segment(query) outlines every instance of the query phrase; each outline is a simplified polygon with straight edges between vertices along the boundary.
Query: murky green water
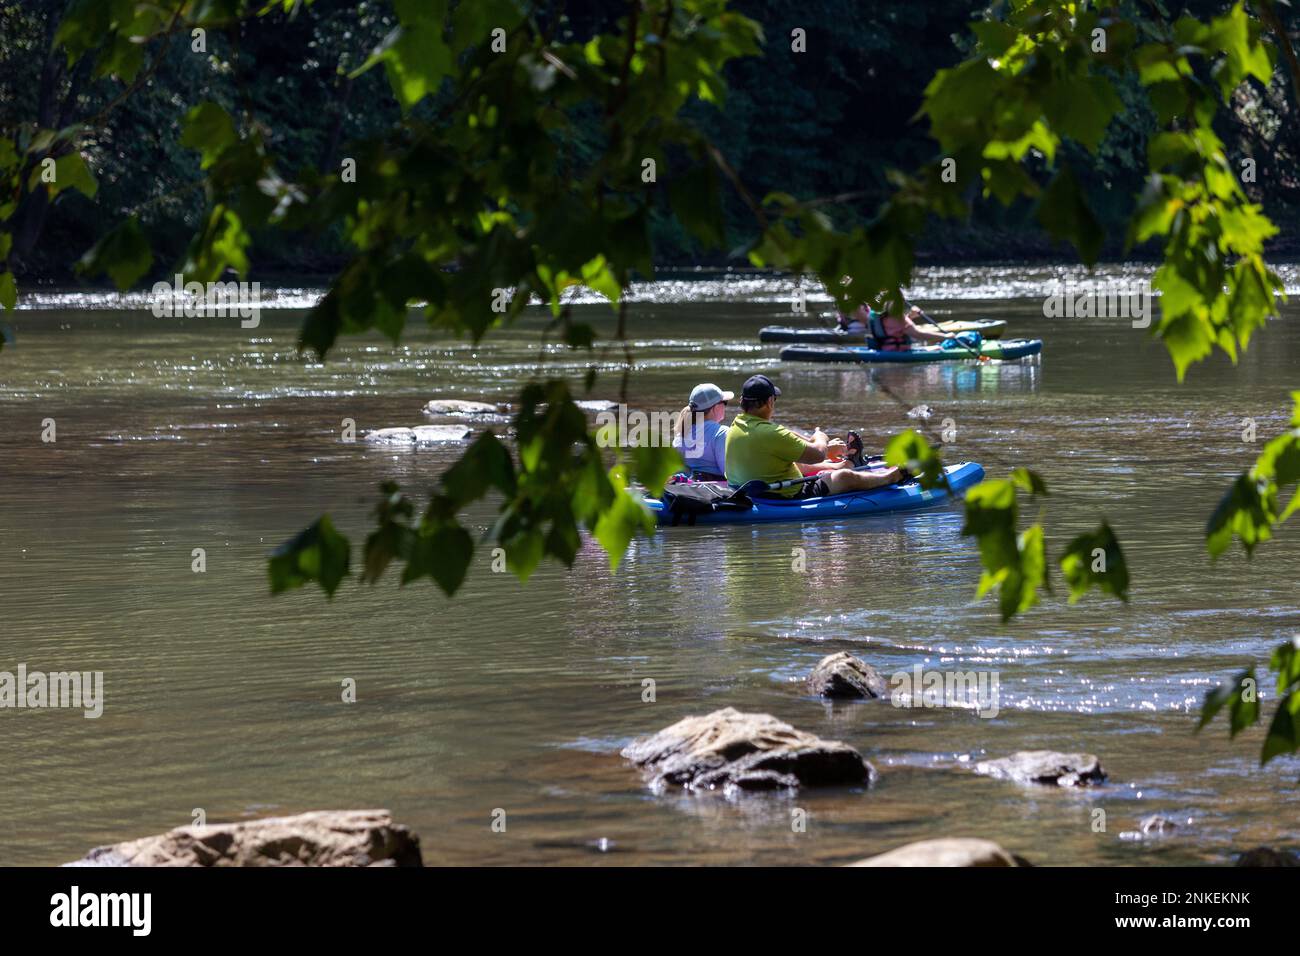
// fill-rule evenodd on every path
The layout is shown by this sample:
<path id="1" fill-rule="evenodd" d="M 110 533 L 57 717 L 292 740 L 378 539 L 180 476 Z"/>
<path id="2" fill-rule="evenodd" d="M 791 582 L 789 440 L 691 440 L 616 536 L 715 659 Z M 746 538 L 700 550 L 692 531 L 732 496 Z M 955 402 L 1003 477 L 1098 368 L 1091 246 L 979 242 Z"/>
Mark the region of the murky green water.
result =
<path id="1" fill-rule="evenodd" d="M 755 338 L 759 326 L 790 321 L 790 284 L 776 280 L 672 281 L 641 291 L 632 322 L 638 365 L 629 396 L 636 407 L 671 411 L 701 379 L 735 388 L 753 370 L 773 375 L 784 390 L 779 417 L 797 425 L 863 429 L 869 444 L 910 423 L 886 392 L 955 420 L 958 452 L 997 473 L 1020 463 L 1037 467 L 1053 492 L 1045 507 L 1053 552 L 1105 513 L 1123 541 L 1136 582 L 1130 606 L 1093 596 L 1069 609 L 1061 592 L 1007 627 L 973 595 L 979 565 L 956 509 L 843 523 L 669 530 L 637 545 L 616 575 L 590 546 L 571 573 L 547 566 L 525 586 L 489 570 L 486 553 L 461 596 L 448 602 L 430 586 L 346 585 L 331 604 L 316 590 L 270 598 L 264 554 L 325 509 L 360 543 L 378 482 L 390 476 L 417 490 L 433 482 L 456 448 L 398 451 L 339 441 L 342 420 L 367 428 L 423 423 L 420 407 L 433 396 L 506 400 L 526 375 L 582 372 L 581 358 L 538 347 L 539 318 L 478 348 L 418 329 L 397 349 L 377 338 L 350 339 L 325 367 L 304 362 L 293 351 L 301 310 L 269 309 L 251 332 L 226 319 L 160 320 L 111 296 L 35 295 L 13 321 L 19 342 L 0 356 L 0 669 L 103 670 L 107 703 L 98 721 L 68 710 L 0 710 L 0 862 L 45 864 L 74 859 L 91 846 L 187 824 L 198 807 L 212 820 L 323 808 L 386 807 L 420 833 L 429 863 L 801 863 L 850 861 L 919 837 L 985 835 L 1041 864 L 1222 862 L 1247 845 L 1297 843 L 1297 760 L 1257 768 L 1258 735 L 1229 745 L 1223 726 L 1195 737 L 1193 714 L 1207 688 L 1299 629 L 1300 530 L 1288 529 L 1251 564 L 1235 554 L 1211 566 L 1200 544 L 1203 522 L 1228 481 L 1259 449 L 1241 441 L 1242 419 L 1255 418 L 1262 439 L 1282 428 L 1300 354 L 1300 311 L 1264 330 L 1237 369 L 1216 358 L 1177 385 L 1164 350 L 1120 320 L 1043 318 L 1044 270 L 933 270 L 916 291 L 939 315 L 1007 317 L 1013 333 L 1046 340 L 1041 363 L 881 369 L 787 365 Z M 726 705 L 774 713 L 801 728 L 857 745 L 882 771 L 877 787 L 743 800 L 652 795 L 616 754 L 626 739 Z M 804 696 L 798 680 L 821 655 L 847 648 L 889 673 L 913 666 L 998 672 L 1002 710 L 991 720 L 958 708 L 909 710 L 883 704 L 827 705 Z M 971 775 L 972 760 L 1035 747 L 1095 751 L 1112 774 L 1109 786 L 1085 794 L 1033 791 Z M 1191 822 L 1174 838 L 1142 842 L 1124 836 L 1153 811 Z M 807 549 L 807 573 L 791 573 L 792 548 Z M 340 701 L 343 679 L 357 681 L 358 703 Z M 611 370 L 594 395 L 613 398 L 618 378 Z M 207 573 L 191 572 L 192 549 L 206 549 Z M 806 833 L 791 829 L 792 808 L 809 811 Z M 579 306 L 609 333 L 608 309 Z M 657 702 L 642 703 L 643 679 L 656 680 Z M 53 418 L 58 441 L 41 442 L 42 420 Z M 490 829 L 495 809 L 506 810 L 506 833 Z M 305 295 L 286 291 L 280 304 L 304 306 Z M 1106 810 L 1106 832 L 1093 831 L 1096 807 Z"/>

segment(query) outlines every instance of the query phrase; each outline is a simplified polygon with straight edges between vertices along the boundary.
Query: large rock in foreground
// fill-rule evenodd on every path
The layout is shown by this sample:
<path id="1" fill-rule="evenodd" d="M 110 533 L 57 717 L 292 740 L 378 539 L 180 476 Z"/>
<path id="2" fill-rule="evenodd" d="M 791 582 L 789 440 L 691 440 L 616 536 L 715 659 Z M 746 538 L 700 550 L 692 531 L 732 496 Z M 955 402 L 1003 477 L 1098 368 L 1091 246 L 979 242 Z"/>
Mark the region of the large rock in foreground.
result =
<path id="1" fill-rule="evenodd" d="M 1237 859 L 1235 865 L 1239 867 L 1300 867 L 1300 856 L 1290 850 L 1265 847 L 1261 846 L 1243 852 Z"/>
<path id="2" fill-rule="evenodd" d="M 1103 783 L 1108 778 L 1096 755 L 1082 753 L 1068 754 L 1051 751 L 1041 750 L 1017 752 L 1009 757 L 977 763 L 974 772 L 1002 779 L 1007 779 L 1022 783 L 1067 787 L 1079 787 Z"/>
<path id="3" fill-rule="evenodd" d="M 854 867 L 1012 867 L 1030 865 L 1023 860 L 1014 856 L 992 841 L 973 838 L 942 838 L 911 843 L 879 855 L 849 864 Z"/>
<path id="4" fill-rule="evenodd" d="M 890 691 L 886 679 L 872 666 L 845 651 L 822 658 L 806 679 L 810 692 L 827 698 L 867 699 L 881 698 L 889 699 Z"/>
<path id="5" fill-rule="evenodd" d="M 636 740 L 622 751 L 622 756 L 654 774 L 651 785 L 658 789 L 677 784 L 688 790 L 754 791 L 816 786 L 870 783 L 876 772 L 855 749 L 839 741 L 825 741 L 766 714 L 741 713 L 730 707 L 702 716 L 688 717 L 650 737 Z"/>
<path id="6" fill-rule="evenodd" d="M 394 825 L 388 810 L 364 810 L 360 811 L 318 811 L 285 817 L 177 828 L 163 834 L 94 849 L 71 866 L 321 866 L 333 867 L 422 866 L 418 837 L 405 826 Z"/>

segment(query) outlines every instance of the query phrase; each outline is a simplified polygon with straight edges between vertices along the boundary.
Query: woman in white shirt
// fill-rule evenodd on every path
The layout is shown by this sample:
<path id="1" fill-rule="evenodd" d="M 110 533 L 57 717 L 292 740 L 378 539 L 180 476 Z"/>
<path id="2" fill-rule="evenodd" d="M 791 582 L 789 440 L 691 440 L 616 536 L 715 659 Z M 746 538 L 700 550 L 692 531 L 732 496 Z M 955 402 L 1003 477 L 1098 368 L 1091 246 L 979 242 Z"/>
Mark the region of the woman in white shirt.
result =
<path id="1" fill-rule="evenodd" d="M 687 405 L 679 414 L 674 431 L 674 447 L 681 453 L 692 476 L 700 480 L 725 480 L 725 446 L 727 427 L 722 424 L 726 414 L 727 403 L 735 397 L 734 393 L 725 391 L 710 382 L 696 386 L 692 391 Z"/>

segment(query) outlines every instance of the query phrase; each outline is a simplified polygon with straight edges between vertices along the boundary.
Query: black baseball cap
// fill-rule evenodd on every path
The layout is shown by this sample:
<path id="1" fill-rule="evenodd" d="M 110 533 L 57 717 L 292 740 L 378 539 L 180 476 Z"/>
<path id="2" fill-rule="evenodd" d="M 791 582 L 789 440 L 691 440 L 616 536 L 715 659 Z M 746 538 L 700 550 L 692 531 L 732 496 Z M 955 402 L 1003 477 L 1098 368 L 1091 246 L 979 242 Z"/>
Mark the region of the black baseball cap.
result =
<path id="1" fill-rule="evenodd" d="M 780 396 L 781 390 L 766 376 L 758 373 L 746 380 L 742 389 L 742 399 L 749 401 L 764 401 L 773 396 Z"/>

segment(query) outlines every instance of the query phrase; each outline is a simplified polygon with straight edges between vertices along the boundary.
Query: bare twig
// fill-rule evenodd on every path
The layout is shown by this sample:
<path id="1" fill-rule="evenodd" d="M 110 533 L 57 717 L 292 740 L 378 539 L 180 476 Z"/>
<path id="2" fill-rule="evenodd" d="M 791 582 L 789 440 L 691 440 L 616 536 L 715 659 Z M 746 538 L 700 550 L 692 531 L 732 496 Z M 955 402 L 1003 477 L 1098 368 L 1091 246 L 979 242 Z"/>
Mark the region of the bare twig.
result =
<path id="1" fill-rule="evenodd" d="M 158 35 L 163 41 L 162 45 L 154 59 L 146 70 L 137 74 L 135 79 L 84 125 L 94 127 L 103 125 L 108 115 L 124 102 L 156 73 L 167 53 L 168 41 L 177 30 L 183 5 L 179 3 L 165 31 Z"/>

